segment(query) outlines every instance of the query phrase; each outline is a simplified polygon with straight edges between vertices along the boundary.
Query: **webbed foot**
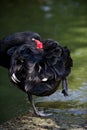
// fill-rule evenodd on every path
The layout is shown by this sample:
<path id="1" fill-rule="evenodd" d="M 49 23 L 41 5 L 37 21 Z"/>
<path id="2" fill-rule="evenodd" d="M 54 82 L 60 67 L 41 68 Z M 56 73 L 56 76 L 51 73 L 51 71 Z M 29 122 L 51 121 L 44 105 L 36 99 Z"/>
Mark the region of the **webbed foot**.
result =
<path id="1" fill-rule="evenodd" d="M 33 108 L 34 112 L 34 114 L 40 117 L 47 117 L 52 115 L 52 113 L 47 113 L 49 114 L 42 112 L 44 111 L 38 111 L 35 106 L 34 103 L 32 96 L 33 95 L 28 94 L 28 98 Z"/>
<path id="2" fill-rule="evenodd" d="M 44 111 L 37 111 L 33 112 L 36 113 L 34 114 L 40 117 L 48 117 L 52 115 L 52 113 L 44 113 Z"/>

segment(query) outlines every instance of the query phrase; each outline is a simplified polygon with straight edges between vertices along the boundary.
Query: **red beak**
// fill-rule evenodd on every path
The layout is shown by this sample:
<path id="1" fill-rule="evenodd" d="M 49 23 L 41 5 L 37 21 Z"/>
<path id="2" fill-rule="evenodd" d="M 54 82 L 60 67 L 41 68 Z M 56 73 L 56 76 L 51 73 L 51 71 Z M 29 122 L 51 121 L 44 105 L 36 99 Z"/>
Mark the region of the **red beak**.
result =
<path id="1" fill-rule="evenodd" d="M 43 47 L 43 43 L 38 40 L 37 40 L 33 38 L 32 40 L 35 41 L 36 45 L 37 43 L 37 49 L 42 49 Z"/>

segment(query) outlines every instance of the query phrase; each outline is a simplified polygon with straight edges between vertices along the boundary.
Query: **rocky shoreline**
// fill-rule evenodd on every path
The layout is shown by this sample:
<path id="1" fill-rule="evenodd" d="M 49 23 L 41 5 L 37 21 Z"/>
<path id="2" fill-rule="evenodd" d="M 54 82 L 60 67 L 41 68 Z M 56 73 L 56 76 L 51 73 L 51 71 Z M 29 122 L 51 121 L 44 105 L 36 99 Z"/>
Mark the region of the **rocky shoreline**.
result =
<path id="1" fill-rule="evenodd" d="M 54 114 L 50 117 L 43 118 L 39 117 L 35 117 L 35 115 L 34 115 L 30 112 L 29 112 L 24 115 L 17 117 L 6 122 L 1 125 L 0 126 L 0 130 L 87 130 L 87 115 L 81 114 L 82 115 L 77 115 L 76 113 L 76 115 L 69 113 L 66 112 L 65 114 L 65 112 L 53 113 Z"/>

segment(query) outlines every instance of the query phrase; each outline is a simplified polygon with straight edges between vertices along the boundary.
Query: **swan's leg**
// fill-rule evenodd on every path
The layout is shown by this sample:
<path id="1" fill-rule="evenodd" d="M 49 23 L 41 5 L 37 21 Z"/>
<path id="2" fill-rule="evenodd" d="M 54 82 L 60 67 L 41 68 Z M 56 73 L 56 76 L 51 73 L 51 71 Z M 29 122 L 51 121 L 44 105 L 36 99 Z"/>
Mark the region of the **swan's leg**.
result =
<path id="1" fill-rule="evenodd" d="M 68 80 L 64 79 L 62 81 L 62 90 L 63 88 L 62 93 L 65 95 L 63 96 L 68 96 L 68 92 L 67 81 Z"/>
<path id="2" fill-rule="evenodd" d="M 34 112 L 37 116 L 44 117 L 51 116 L 52 114 L 51 113 L 47 114 L 44 113 L 37 110 L 34 104 L 34 102 L 33 98 L 31 94 L 28 94 L 28 98 L 33 108 Z"/>

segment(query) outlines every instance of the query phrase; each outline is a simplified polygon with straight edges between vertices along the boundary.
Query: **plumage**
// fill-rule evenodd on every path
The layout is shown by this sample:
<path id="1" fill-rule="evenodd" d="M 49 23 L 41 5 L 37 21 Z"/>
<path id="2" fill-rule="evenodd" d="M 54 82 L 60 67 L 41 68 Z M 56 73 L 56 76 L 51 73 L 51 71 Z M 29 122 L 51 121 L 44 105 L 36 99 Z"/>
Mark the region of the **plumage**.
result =
<path id="1" fill-rule="evenodd" d="M 32 38 L 36 38 L 36 39 L 40 40 L 40 35 L 38 33 L 32 32 L 18 32 L 7 36 L 0 40 L 0 61 L 1 59 L 0 65 L 6 68 L 9 68 L 10 64 L 11 57 L 14 50 L 21 45 L 26 44 L 30 42 L 33 40 L 32 39 Z M 32 46 L 35 46 L 35 43 L 34 45 L 32 41 L 32 43 Z"/>
<path id="2" fill-rule="evenodd" d="M 28 94 L 28 97 L 33 107 L 35 114 L 37 114 L 39 116 L 45 116 L 45 114 L 40 113 L 36 108 L 33 101 L 32 96 L 32 95 L 41 96 L 46 96 L 50 95 L 56 91 L 60 84 L 61 81 L 62 83 L 62 92 L 66 97 L 68 94 L 67 81 L 66 79 L 69 74 L 71 71 L 72 63 L 73 65 L 72 60 L 70 56 L 70 52 L 68 48 L 66 47 L 62 47 L 58 42 L 51 39 L 43 40 L 40 36 L 39 34 L 32 32 L 18 32 L 20 33 L 13 34 L 9 36 L 8 36 L 0 41 L 0 65 L 8 69 L 9 71 L 10 77 L 13 84 L 16 85 L 22 90 Z M 5 57 L 8 60 L 4 61 Z M 38 43 L 40 47 L 36 47 L 38 46 Z M 47 117 L 49 115 L 48 113 Z"/>

